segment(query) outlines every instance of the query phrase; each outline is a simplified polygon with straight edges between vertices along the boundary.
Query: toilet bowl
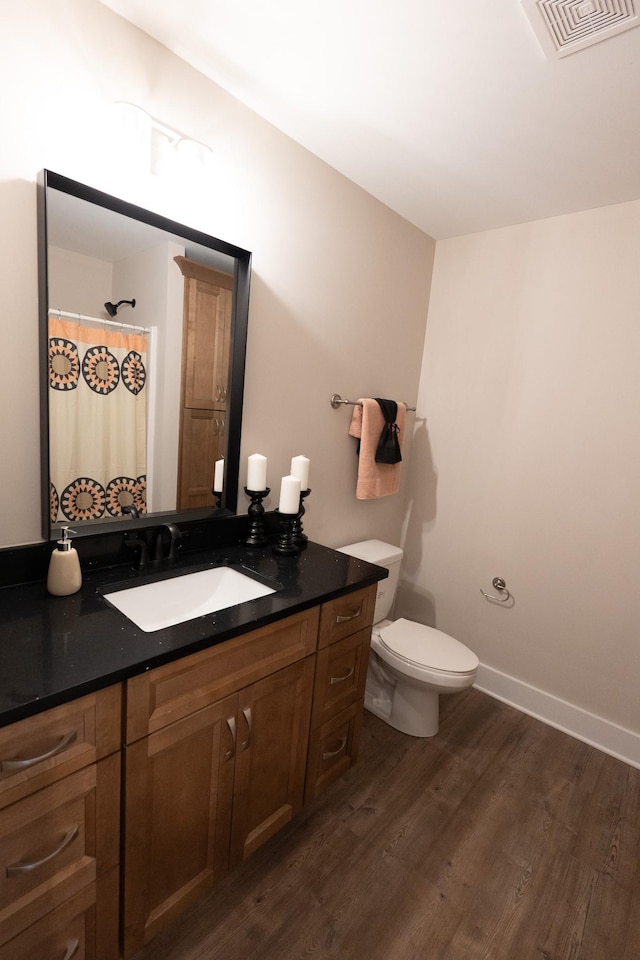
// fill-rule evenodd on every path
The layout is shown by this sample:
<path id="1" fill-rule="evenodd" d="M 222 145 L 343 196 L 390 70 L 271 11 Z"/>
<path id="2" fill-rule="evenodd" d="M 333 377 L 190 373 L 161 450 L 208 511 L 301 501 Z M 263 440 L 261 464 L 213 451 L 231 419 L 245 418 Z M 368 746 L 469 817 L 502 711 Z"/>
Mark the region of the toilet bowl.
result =
<path id="1" fill-rule="evenodd" d="M 371 641 L 371 649 L 365 694 L 365 708 L 396 729 L 415 737 L 431 737 L 439 732 L 439 695 L 460 692 L 475 682 L 479 660 L 472 651 L 454 638 L 432 627 L 402 618 L 394 621 L 387 619 L 395 597 L 402 551 L 398 548 L 376 539 L 343 546 L 339 551 L 389 569 L 389 579 L 379 582 Z"/>

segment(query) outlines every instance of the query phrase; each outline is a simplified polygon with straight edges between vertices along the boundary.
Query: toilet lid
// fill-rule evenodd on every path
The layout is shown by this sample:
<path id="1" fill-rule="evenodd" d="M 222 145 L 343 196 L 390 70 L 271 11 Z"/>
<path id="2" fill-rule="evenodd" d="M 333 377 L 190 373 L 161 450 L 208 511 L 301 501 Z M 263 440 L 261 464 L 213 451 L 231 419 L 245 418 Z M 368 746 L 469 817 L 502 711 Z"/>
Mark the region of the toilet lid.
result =
<path id="1" fill-rule="evenodd" d="M 414 664 L 452 673 L 470 673 L 477 669 L 479 662 L 477 656 L 463 644 L 452 637 L 434 628 L 401 618 L 380 630 L 380 641 L 391 652 L 402 659 Z"/>

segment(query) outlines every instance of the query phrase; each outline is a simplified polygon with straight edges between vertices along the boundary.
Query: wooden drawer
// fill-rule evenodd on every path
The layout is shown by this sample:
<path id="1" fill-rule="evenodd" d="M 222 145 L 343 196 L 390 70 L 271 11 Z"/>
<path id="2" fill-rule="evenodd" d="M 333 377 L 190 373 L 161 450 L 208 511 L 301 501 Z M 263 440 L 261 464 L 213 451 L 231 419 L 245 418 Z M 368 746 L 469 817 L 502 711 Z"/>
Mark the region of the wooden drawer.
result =
<path id="1" fill-rule="evenodd" d="M 121 742 L 121 685 L 116 685 L 52 709 L 0 729 L 0 809 L 118 750 Z"/>
<path id="2" fill-rule="evenodd" d="M 321 608 L 320 623 L 318 641 L 318 648 L 323 648 L 359 630 L 372 625 L 375 605 L 376 591 L 376 585 L 354 592 L 323 604 Z"/>
<path id="3" fill-rule="evenodd" d="M 92 883 L 31 926 L 21 934 L 0 948 L 0 960 L 31 960 L 35 957 L 56 960 L 94 960 L 95 953 L 92 948 L 94 940 L 96 885 Z"/>
<path id="4" fill-rule="evenodd" d="M 368 627 L 319 651 L 317 655 L 317 663 L 314 690 L 312 719 L 311 723 L 313 730 L 351 704 L 362 699 L 364 694 L 372 628 Z"/>
<path id="5" fill-rule="evenodd" d="M 361 702 L 356 702 L 312 732 L 309 747 L 305 793 L 305 804 L 310 802 L 330 784 L 348 770 L 356 760 L 360 738 L 363 711 Z"/>
<path id="6" fill-rule="evenodd" d="M 0 944 L 5 944 L 90 884 L 101 874 L 117 865 L 119 857 L 119 754 L 114 754 L 99 763 L 85 768 L 24 799 L 0 812 Z"/>
<path id="7" fill-rule="evenodd" d="M 316 648 L 319 612 L 317 607 L 251 632 L 136 677 L 127 682 L 126 742 L 130 743 L 202 708 L 313 653 Z"/>
<path id="8" fill-rule="evenodd" d="M 48 913 L 40 920 L 0 948 L 0 960 L 86 960 L 116 960 L 120 956 L 118 919 L 119 873 L 117 866 L 103 878 L 82 888 L 79 892 Z"/>

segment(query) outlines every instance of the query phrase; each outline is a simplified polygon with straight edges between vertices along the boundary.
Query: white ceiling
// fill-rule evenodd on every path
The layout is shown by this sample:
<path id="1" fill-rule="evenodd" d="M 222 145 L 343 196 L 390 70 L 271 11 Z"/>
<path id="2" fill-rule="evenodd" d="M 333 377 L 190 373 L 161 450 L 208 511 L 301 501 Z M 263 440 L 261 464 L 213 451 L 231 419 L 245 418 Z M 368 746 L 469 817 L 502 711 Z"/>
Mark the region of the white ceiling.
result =
<path id="1" fill-rule="evenodd" d="M 270 122 L 436 239 L 640 198 L 640 28 L 635 28 L 556 61 L 545 57 L 520 0 L 395 0 L 394 4 L 362 0 L 126 0 L 101 0 L 105 5 L 142 29 Z"/>

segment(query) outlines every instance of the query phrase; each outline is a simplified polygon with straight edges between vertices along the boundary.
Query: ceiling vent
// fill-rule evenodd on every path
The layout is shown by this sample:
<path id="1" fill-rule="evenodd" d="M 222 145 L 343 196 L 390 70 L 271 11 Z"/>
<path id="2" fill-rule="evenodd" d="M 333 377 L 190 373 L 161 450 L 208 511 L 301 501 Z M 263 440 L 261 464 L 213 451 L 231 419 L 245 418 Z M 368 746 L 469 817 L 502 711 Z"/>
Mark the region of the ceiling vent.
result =
<path id="1" fill-rule="evenodd" d="M 639 7 L 640 0 L 521 0 L 540 43 L 549 59 L 557 59 L 576 52 L 619 33 L 640 25 Z"/>

